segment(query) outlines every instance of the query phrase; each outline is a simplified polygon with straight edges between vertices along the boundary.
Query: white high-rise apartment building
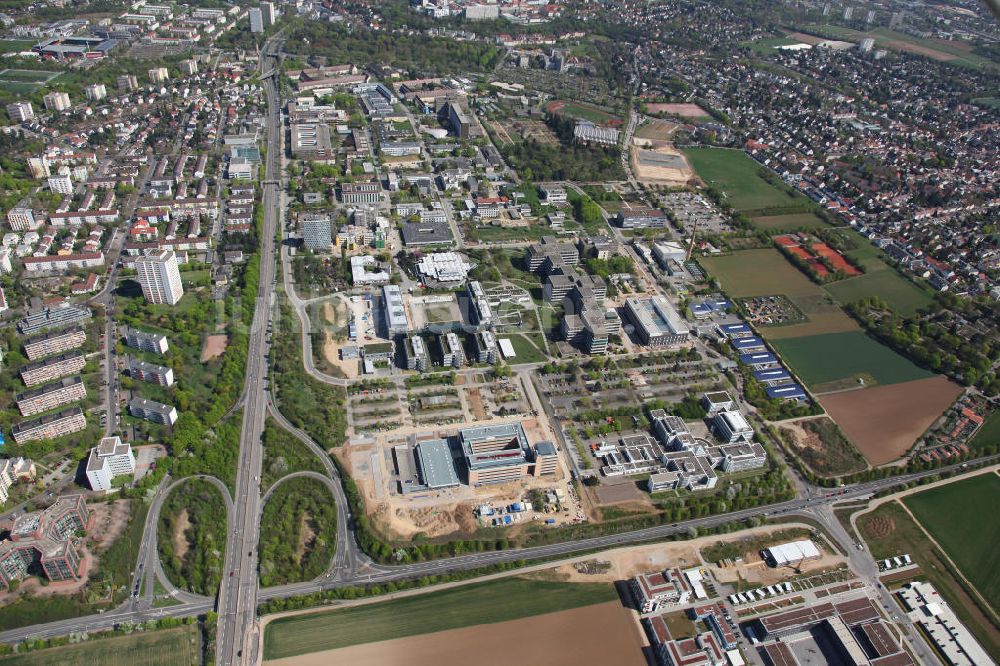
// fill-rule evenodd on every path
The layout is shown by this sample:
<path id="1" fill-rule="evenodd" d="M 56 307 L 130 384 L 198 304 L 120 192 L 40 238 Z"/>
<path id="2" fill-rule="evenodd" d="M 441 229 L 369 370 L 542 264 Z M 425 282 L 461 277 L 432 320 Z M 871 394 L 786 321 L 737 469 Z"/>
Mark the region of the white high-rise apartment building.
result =
<path id="1" fill-rule="evenodd" d="M 263 14 L 260 8 L 250 8 L 248 12 L 250 28 L 251 33 L 258 34 L 264 32 Z"/>
<path id="2" fill-rule="evenodd" d="M 16 102 L 7 105 L 6 110 L 10 119 L 16 122 L 22 122 L 35 118 L 33 108 L 30 102 Z"/>
<path id="3" fill-rule="evenodd" d="M 133 474 L 135 470 L 135 458 L 130 444 L 122 442 L 118 436 L 102 438 L 98 445 L 91 450 L 87 463 L 87 477 L 90 487 L 96 491 L 105 491 L 111 488 L 113 478 L 120 475 Z"/>
<path id="4" fill-rule="evenodd" d="M 103 84 L 93 84 L 85 87 L 85 93 L 88 100 L 95 101 L 99 101 L 105 99 L 107 96 L 106 86 Z"/>
<path id="5" fill-rule="evenodd" d="M 135 266 L 144 296 L 148 302 L 156 304 L 164 304 L 175 305 L 184 294 L 177 262 L 174 252 L 170 250 L 160 250 L 136 259 Z"/>
<path id="6" fill-rule="evenodd" d="M 276 21 L 276 12 L 274 4 L 271 2 L 266 1 L 259 4 L 264 26 L 274 25 Z"/>
<path id="7" fill-rule="evenodd" d="M 62 194 L 72 194 L 74 189 L 72 180 L 69 173 L 49 176 L 48 181 L 49 188 L 52 192 Z"/>
<path id="8" fill-rule="evenodd" d="M 46 108 L 53 111 L 63 111 L 71 108 L 71 100 L 67 93 L 63 92 L 53 92 L 43 96 L 43 102 Z"/>

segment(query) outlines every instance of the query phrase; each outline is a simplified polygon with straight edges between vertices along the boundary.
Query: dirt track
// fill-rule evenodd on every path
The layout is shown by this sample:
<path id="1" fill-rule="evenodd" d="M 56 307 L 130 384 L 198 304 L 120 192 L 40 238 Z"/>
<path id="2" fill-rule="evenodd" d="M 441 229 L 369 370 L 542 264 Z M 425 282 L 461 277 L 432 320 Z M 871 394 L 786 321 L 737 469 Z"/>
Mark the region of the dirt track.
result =
<path id="1" fill-rule="evenodd" d="M 643 666 L 647 663 L 642 651 L 643 643 L 639 627 L 633 619 L 632 612 L 622 607 L 621 602 L 613 601 L 579 608 L 489 625 L 482 625 L 331 650 L 265 662 L 274 666 L 326 666 L 330 664 L 348 664 L 354 666 L 437 666 L 444 664 L 474 663 L 478 666 L 507 666 L 511 664 L 544 664 L 548 666 L 578 666 L 582 664 L 614 664 L 622 666 Z"/>
<path id="2" fill-rule="evenodd" d="M 936 377 L 860 390 L 841 392 L 820 397 L 821 404 L 844 431 L 857 448 L 873 466 L 889 463 L 906 453 L 915 442 L 954 401 L 961 392 L 961 388 L 940 375 Z"/>

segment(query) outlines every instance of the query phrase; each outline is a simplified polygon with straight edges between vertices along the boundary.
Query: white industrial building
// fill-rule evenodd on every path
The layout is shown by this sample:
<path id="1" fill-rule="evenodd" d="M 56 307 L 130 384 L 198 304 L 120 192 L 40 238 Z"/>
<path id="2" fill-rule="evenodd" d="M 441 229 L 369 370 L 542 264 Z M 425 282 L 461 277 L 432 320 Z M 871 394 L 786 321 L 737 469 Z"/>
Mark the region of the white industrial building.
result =
<path id="1" fill-rule="evenodd" d="M 424 255 L 416 265 L 417 272 L 426 280 L 430 280 L 442 283 L 448 283 L 461 282 L 476 265 L 468 261 L 460 254 L 453 252 L 437 252 Z"/>
<path id="2" fill-rule="evenodd" d="M 386 284 L 390 281 L 390 277 L 389 273 L 380 267 L 375 257 L 368 255 L 358 255 L 350 257 L 352 277 L 352 283 L 355 285 L 382 285 Z"/>
<path id="3" fill-rule="evenodd" d="M 775 567 L 790 566 L 795 566 L 809 560 L 819 559 L 822 555 L 817 546 L 810 540 L 801 540 L 770 547 L 764 550 L 763 554 L 768 563 Z"/>

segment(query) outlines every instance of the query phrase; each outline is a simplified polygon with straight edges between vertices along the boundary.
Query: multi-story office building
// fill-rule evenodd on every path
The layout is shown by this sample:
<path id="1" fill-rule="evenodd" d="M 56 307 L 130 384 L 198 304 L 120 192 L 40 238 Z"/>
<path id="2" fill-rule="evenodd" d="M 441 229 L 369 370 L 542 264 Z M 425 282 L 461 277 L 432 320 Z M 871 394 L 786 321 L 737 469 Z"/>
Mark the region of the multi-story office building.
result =
<path id="1" fill-rule="evenodd" d="M 425 342 L 419 335 L 412 335 L 407 337 L 403 346 L 405 364 L 408 369 L 424 372 L 430 369 L 430 359 Z"/>
<path id="2" fill-rule="evenodd" d="M 21 377 L 26 386 L 30 387 L 54 380 L 64 376 L 82 371 L 86 362 L 83 352 L 67 352 L 57 356 L 22 366 L 20 371 Z"/>
<path id="3" fill-rule="evenodd" d="M 131 400 L 129 404 L 129 411 L 132 416 L 156 423 L 167 425 L 173 425 L 177 419 L 177 413 L 175 407 L 161 403 L 137 397 Z"/>
<path id="4" fill-rule="evenodd" d="M 539 476 L 551 474 L 555 474 L 558 470 L 558 456 L 556 447 L 551 441 L 540 441 L 534 447 L 534 468 L 533 472 L 534 476 Z"/>
<path id="5" fill-rule="evenodd" d="M 36 419 L 21 422 L 13 426 L 12 433 L 15 440 L 18 444 L 43 439 L 52 439 L 83 430 L 86 426 L 86 420 L 82 409 L 78 407 L 73 407 L 54 414 L 43 416 Z"/>
<path id="6" fill-rule="evenodd" d="M 626 299 L 625 315 L 635 329 L 636 336 L 641 344 L 649 346 L 669 346 L 685 344 L 688 340 L 689 328 L 681 316 L 665 297 L 661 296 L 651 297 L 631 297 Z"/>
<path id="7" fill-rule="evenodd" d="M 449 332 L 439 336 L 438 340 L 442 357 L 442 365 L 460 369 L 465 363 L 465 355 L 463 346 L 459 337 L 455 332 Z"/>
<path id="8" fill-rule="evenodd" d="M 387 285 L 382 288 L 382 296 L 381 300 L 382 314 L 387 333 L 390 337 L 405 334 L 409 327 L 409 323 L 400 288 L 396 285 Z"/>
<path id="9" fill-rule="evenodd" d="M 160 250 L 148 255 L 140 257 L 135 260 L 135 266 L 145 299 L 150 303 L 174 305 L 180 300 L 184 292 L 181 280 L 176 257 L 172 250 Z"/>
<path id="10" fill-rule="evenodd" d="M 343 183 L 341 186 L 341 198 L 343 203 L 372 203 L 376 204 L 382 202 L 381 186 L 376 182 L 365 182 L 361 183 Z"/>
<path id="11" fill-rule="evenodd" d="M 499 360 L 499 349 L 496 336 L 492 331 L 488 330 L 478 331 L 474 336 L 474 340 L 477 354 L 477 362 L 483 363 L 496 364 Z"/>
<path id="12" fill-rule="evenodd" d="M 52 92 L 43 96 L 43 102 L 46 109 L 59 112 L 70 109 L 72 105 L 68 94 L 64 92 Z"/>
<path id="13" fill-rule="evenodd" d="M 35 116 L 31 102 L 16 102 L 14 103 L 8 104 L 6 108 L 8 116 L 13 122 L 22 122 L 33 119 Z"/>
<path id="14" fill-rule="evenodd" d="M 132 328 L 126 328 L 123 332 L 123 336 L 128 346 L 138 350 L 160 354 L 165 354 L 169 348 L 167 337 L 162 334 L 142 331 Z"/>
<path id="15" fill-rule="evenodd" d="M 717 436 L 721 439 L 730 443 L 734 443 L 742 440 L 748 442 L 752 440 L 754 432 L 752 428 L 746 419 L 739 411 L 734 410 L 732 411 L 721 411 L 716 414 L 713 420 L 713 427 Z"/>
<path id="16" fill-rule="evenodd" d="M 276 20 L 276 11 L 273 2 L 260 2 L 259 6 L 264 26 L 267 27 L 275 24 Z"/>
<path id="17" fill-rule="evenodd" d="M 113 478 L 117 476 L 135 473 L 135 458 L 130 444 L 122 441 L 118 436 L 104 438 L 91 451 L 87 462 L 86 473 L 89 485 L 94 491 L 106 491 L 111 488 Z"/>
<path id="18" fill-rule="evenodd" d="M 68 495 L 59 498 L 53 505 L 41 511 L 24 514 L 17 519 L 10 531 L 9 540 L 0 543 L 0 583 L 9 588 L 11 583 L 28 575 L 30 570 L 39 568 L 50 581 L 76 580 L 83 573 L 82 561 L 76 545 L 76 533 L 86 529 L 89 515 L 82 495 Z"/>
<path id="19" fill-rule="evenodd" d="M 20 320 L 17 325 L 19 332 L 25 335 L 31 335 L 46 330 L 80 323 L 92 318 L 92 311 L 88 308 L 72 305 L 68 301 L 58 305 L 41 308 L 30 313 Z"/>
<path id="20" fill-rule="evenodd" d="M 539 475 L 549 473 L 553 465 L 548 459 L 550 452 L 545 446 L 541 451 L 533 451 L 528 442 L 527 437 L 520 423 L 514 423 L 461 429 L 458 434 L 459 443 L 464 454 L 469 474 L 469 484 L 475 486 L 516 481 L 529 474 Z M 540 452 L 543 460 L 536 463 L 535 456 Z"/>
<path id="21" fill-rule="evenodd" d="M 306 248 L 316 251 L 329 251 L 332 243 L 332 224 L 329 216 L 306 214 L 302 218 L 304 244 Z"/>
<path id="22" fill-rule="evenodd" d="M 174 381 L 174 377 L 172 368 L 166 366 L 156 365 L 134 357 L 130 357 L 128 361 L 129 374 L 132 378 L 147 382 L 169 387 L 173 385 Z"/>
<path id="23" fill-rule="evenodd" d="M 470 317 L 471 323 L 483 328 L 492 328 L 494 324 L 494 318 L 484 290 L 480 282 L 476 281 L 470 281 L 467 286 L 470 304 Z"/>
<path id="24" fill-rule="evenodd" d="M 76 349 L 83 345 L 86 341 L 86 332 L 80 326 L 68 329 L 53 331 L 30 339 L 24 342 L 24 349 L 29 361 L 35 361 L 49 355 Z"/>
<path id="25" fill-rule="evenodd" d="M 543 274 L 547 274 L 557 267 L 571 266 L 579 263 L 580 257 L 577 247 L 571 243 L 560 241 L 551 235 L 542 238 L 539 242 L 529 246 L 525 256 L 525 262 L 529 271 Z"/>
<path id="26" fill-rule="evenodd" d="M 15 399 L 22 416 L 29 417 L 86 398 L 86 386 L 80 376 L 68 377 L 36 389 L 18 394 Z"/>

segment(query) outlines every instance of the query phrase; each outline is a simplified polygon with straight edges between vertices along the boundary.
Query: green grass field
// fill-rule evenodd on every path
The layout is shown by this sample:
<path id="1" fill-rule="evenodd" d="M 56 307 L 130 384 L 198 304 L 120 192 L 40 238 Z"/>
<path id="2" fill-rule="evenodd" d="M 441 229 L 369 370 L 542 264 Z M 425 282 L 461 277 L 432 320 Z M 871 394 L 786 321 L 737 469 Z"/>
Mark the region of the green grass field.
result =
<path id="1" fill-rule="evenodd" d="M 748 210 L 763 209 L 787 206 L 797 201 L 798 197 L 790 195 L 767 182 L 757 174 L 762 167 L 740 150 L 735 150 L 716 148 L 690 148 L 683 151 L 697 174 L 706 184 L 724 192 L 728 203 L 737 210 Z"/>
<path id="2" fill-rule="evenodd" d="M 788 297 L 808 319 L 802 323 L 766 328 L 762 333 L 769 339 L 798 337 L 828 333 L 859 330 L 857 324 L 833 301 L 832 297 L 798 270 L 774 248 L 737 251 L 730 255 L 706 257 L 698 259 L 708 274 L 717 278 L 730 297 L 739 298 L 780 294 Z"/>
<path id="3" fill-rule="evenodd" d="M 1000 410 L 989 416 L 969 444 L 970 448 L 975 449 L 980 448 L 988 444 L 993 444 L 1000 440 Z"/>
<path id="4" fill-rule="evenodd" d="M 792 213 L 789 214 L 761 216 L 751 218 L 751 222 L 755 227 L 768 231 L 777 231 L 822 228 L 829 227 L 826 222 L 813 213 Z"/>
<path id="5" fill-rule="evenodd" d="M 48 649 L 0 658 L 0 664 L 7 666 L 90 666 L 95 663 L 104 666 L 183 666 L 200 664 L 201 643 L 200 632 L 195 624 L 175 628 L 96 640 L 75 645 Z"/>
<path id="6" fill-rule="evenodd" d="M 933 376 L 932 374 L 914 365 L 910 361 L 872 339 L 862 332 L 844 332 L 775 340 L 774 346 L 803 382 L 816 392 L 821 392 L 857 386 L 857 378 L 864 378 L 867 385 L 900 383 Z"/>
<path id="7" fill-rule="evenodd" d="M 826 291 L 832 295 L 836 300 L 844 305 L 871 296 L 877 296 L 886 302 L 894 310 L 904 316 L 911 316 L 934 301 L 930 294 L 900 275 L 888 265 L 882 270 L 871 271 L 859 276 L 835 282 L 825 286 Z"/>
<path id="8" fill-rule="evenodd" d="M 995 610 L 1000 611 L 1000 569 L 997 565 L 996 549 L 1000 539 L 1000 514 L 979 510 L 975 508 L 993 507 L 1000 496 L 1000 478 L 993 472 L 945 485 L 904 498 L 906 505 L 963 573 Z"/>
<path id="9" fill-rule="evenodd" d="M 320 613 L 278 619 L 267 626 L 265 634 L 264 659 L 274 659 L 353 645 L 422 634 L 481 624 L 494 623 L 611 601 L 619 598 L 613 586 L 605 584 L 577 584 L 515 578 L 468 585 L 400 599 Z"/>
<path id="10" fill-rule="evenodd" d="M 919 565 L 922 577 L 926 578 L 937 590 L 962 621 L 988 651 L 994 654 L 1000 653 L 1000 632 L 978 606 L 963 586 L 952 574 L 952 570 L 938 550 L 898 502 L 889 502 L 858 518 L 857 525 L 871 555 L 877 560 L 907 554 Z"/>
<path id="11" fill-rule="evenodd" d="M 598 108 L 569 101 L 563 101 L 564 106 L 559 109 L 558 113 L 576 118 L 593 122 L 599 124 L 607 124 L 616 121 L 622 121 L 619 117 Z"/>
<path id="12" fill-rule="evenodd" d="M 10 69 L 6 69 L 0 72 L 0 80 L 17 82 L 41 84 L 59 75 L 59 73 L 40 70 Z"/>
<path id="13" fill-rule="evenodd" d="M 1000 109 L 1000 97 L 984 97 L 972 100 L 974 104 L 989 108 Z"/>
<path id="14" fill-rule="evenodd" d="M 509 338 L 514 349 L 516 356 L 507 362 L 515 364 L 541 362 L 545 362 L 548 358 L 541 349 L 525 335 L 519 334 L 498 334 L 498 338 Z"/>
<path id="15" fill-rule="evenodd" d="M 27 40 L 5 39 L 0 41 L 0 53 L 10 53 L 28 50 L 38 42 L 35 40 Z"/>

